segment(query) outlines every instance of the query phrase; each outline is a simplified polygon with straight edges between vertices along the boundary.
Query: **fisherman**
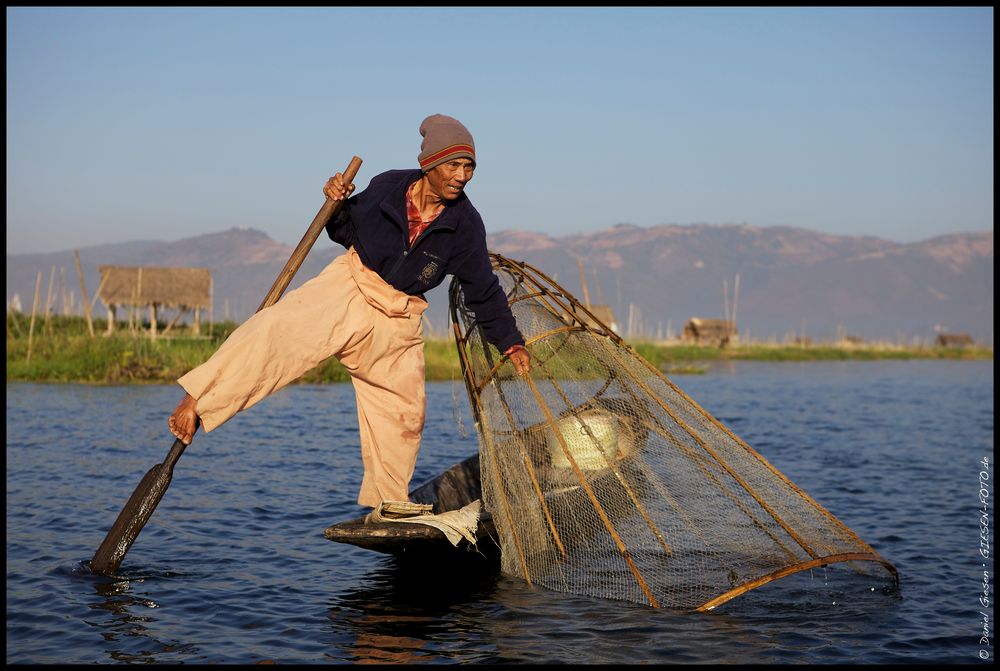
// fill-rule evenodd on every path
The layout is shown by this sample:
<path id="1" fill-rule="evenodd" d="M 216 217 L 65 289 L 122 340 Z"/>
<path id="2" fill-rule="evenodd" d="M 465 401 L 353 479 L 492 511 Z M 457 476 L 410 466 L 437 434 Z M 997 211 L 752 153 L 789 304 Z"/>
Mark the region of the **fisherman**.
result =
<path id="1" fill-rule="evenodd" d="M 517 375 L 530 372 L 530 356 L 489 259 L 483 220 L 464 191 L 476 168 L 475 144 L 467 128 L 453 117 L 437 114 L 426 117 L 418 129 L 423 139 L 416 169 L 390 170 L 374 177 L 367 188 L 355 195 L 339 171 L 322 188 L 326 198 L 346 202 L 326 228 L 331 239 L 348 249 L 315 277 L 238 326 L 210 359 L 177 380 L 186 394 L 167 421 L 173 435 L 188 445 L 199 425 L 209 432 L 334 355 L 350 373 L 355 388 L 364 474 L 357 503 L 375 508 L 383 501 L 407 501 L 425 419 L 425 390 L 422 315 L 428 304 L 423 294 L 441 284 L 449 273 L 460 281 L 465 299 L 487 339 L 512 362 Z"/>

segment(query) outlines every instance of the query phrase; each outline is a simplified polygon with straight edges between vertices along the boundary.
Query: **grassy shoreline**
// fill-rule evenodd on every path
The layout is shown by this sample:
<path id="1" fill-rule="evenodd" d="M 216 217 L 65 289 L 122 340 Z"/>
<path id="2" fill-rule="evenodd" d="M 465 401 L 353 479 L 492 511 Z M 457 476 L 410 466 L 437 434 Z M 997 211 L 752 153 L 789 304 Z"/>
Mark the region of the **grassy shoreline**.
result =
<path id="1" fill-rule="evenodd" d="M 209 358 L 236 327 L 234 322 L 216 323 L 200 337 L 193 336 L 185 325 L 152 343 L 147 332 L 129 333 L 127 326 L 119 324 L 113 336 L 105 335 L 105 319 L 94 320 L 95 337 L 90 338 L 84 318 L 72 316 L 51 316 L 47 326 L 42 318 L 37 318 L 31 336 L 31 358 L 28 362 L 29 318 L 23 315 L 7 313 L 7 382 L 57 382 L 104 384 L 147 383 L 158 384 L 175 383 L 176 379 Z M 630 342 L 637 352 L 667 374 L 698 374 L 706 372 L 711 362 L 735 360 L 780 362 L 793 361 L 940 359 L 994 359 L 991 347 L 952 348 L 904 347 L 887 344 L 856 344 L 778 345 L 762 343 L 723 348 L 644 342 Z M 426 378 L 430 381 L 461 380 L 461 373 L 454 343 L 451 339 L 428 339 L 425 343 Z M 330 358 L 300 378 L 301 383 L 349 382 L 349 375 L 336 359 Z"/>

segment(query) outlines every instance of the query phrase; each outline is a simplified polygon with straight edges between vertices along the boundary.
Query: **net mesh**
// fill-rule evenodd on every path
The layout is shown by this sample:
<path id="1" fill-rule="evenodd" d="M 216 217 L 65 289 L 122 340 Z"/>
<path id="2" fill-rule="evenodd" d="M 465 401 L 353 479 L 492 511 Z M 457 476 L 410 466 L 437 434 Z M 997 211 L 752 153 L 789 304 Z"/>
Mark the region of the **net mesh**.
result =
<path id="1" fill-rule="evenodd" d="M 450 287 L 450 308 L 464 378 L 480 440 L 480 463 L 484 504 L 494 517 L 501 543 L 501 571 L 557 591 L 644 603 L 657 607 L 709 609 L 777 577 L 841 561 L 856 571 L 897 581 L 894 567 L 660 373 L 556 282 L 531 266 L 491 253 L 493 265 L 532 357 L 531 375 L 517 376 L 510 361 L 487 343 L 456 281 Z"/>

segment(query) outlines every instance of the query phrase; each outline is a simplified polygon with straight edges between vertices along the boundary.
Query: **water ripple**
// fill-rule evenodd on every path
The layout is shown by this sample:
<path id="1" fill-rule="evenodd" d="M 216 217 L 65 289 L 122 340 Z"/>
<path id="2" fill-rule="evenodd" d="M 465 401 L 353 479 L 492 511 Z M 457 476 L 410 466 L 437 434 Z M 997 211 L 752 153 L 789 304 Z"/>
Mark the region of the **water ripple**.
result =
<path id="1" fill-rule="evenodd" d="M 885 593 L 874 584 L 817 570 L 778 580 L 704 615 L 653 610 L 634 604 L 553 593 L 491 571 L 458 571 L 447 566 L 411 567 L 379 554 L 324 540 L 323 527 L 361 513 L 355 501 L 362 471 L 351 385 L 291 386 L 210 434 L 200 434 L 176 466 L 173 483 L 114 577 L 94 575 L 88 560 L 146 471 L 165 456 L 171 442 L 164 419 L 177 400 L 176 386 L 92 387 L 77 385 L 7 385 L 7 662 L 25 664 L 154 663 L 158 664 L 345 663 L 583 664 L 877 664 L 972 663 L 976 618 L 975 496 L 977 461 L 993 449 L 992 362 L 928 362 L 842 362 L 802 365 L 734 364 L 704 376 L 687 376 L 674 381 L 898 567 L 901 590 Z M 461 384 L 428 384 L 429 415 L 416 478 L 429 477 L 476 451 L 474 435 Z M 121 427 L 95 439 L 92 426 Z"/>

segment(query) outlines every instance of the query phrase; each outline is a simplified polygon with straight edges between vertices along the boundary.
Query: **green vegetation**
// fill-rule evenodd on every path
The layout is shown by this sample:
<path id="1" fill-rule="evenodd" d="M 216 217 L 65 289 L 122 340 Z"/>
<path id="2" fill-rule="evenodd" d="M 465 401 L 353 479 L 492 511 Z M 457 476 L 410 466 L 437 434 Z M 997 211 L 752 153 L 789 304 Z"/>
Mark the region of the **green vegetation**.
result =
<path id="1" fill-rule="evenodd" d="M 51 316 L 47 327 L 42 317 L 36 317 L 33 332 L 30 326 L 30 316 L 7 312 L 7 381 L 109 383 L 170 383 L 209 358 L 238 325 L 231 321 L 202 326 L 203 335 L 193 336 L 189 326 L 174 327 L 166 337 L 161 334 L 166 324 L 159 324 L 160 334 L 155 343 L 150 339 L 148 321 L 141 332 L 131 333 L 126 324 L 118 323 L 113 334 L 106 335 L 107 319 L 93 320 L 95 337 L 90 338 L 84 317 L 74 316 Z M 461 379 L 461 374 L 454 343 L 447 340 L 436 340 L 425 343 L 425 366 L 428 379 L 435 380 Z M 309 383 L 347 382 L 350 378 L 345 368 L 332 357 L 301 377 L 301 381 Z M 29 332 L 31 330 L 31 356 L 28 360 Z"/>
<path id="2" fill-rule="evenodd" d="M 119 383 L 170 383 L 210 357 L 237 325 L 230 321 L 203 327 L 202 336 L 193 335 L 188 326 L 174 327 L 166 338 L 161 335 L 154 343 L 148 336 L 148 324 L 142 332 L 130 333 L 126 324 L 118 324 L 112 336 L 105 335 L 105 319 L 94 319 L 95 337 L 90 338 L 84 317 L 51 315 L 48 322 L 37 316 L 31 338 L 31 357 L 28 361 L 30 316 L 7 312 L 7 381 Z M 756 344 L 721 348 L 639 342 L 630 345 L 655 366 L 671 375 L 706 373 L 708 363 L 726 360 L 797 361 L 901 359 L 929 358 L 938 359 L 993 359 L 993 348 L 981 347 L 954 348 L 902 347 L 885 344 L 863 345 L 859 344 L 803 346 Z M 427 380 L 462 380 L 455 343 L 448 338 L 424 343 Z M 336 359 L 331 358 L 302 377 L 300 381 L 311 383 L 343 382 L 349 380 L 348 374 Z"/>

